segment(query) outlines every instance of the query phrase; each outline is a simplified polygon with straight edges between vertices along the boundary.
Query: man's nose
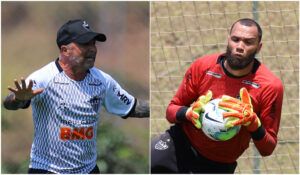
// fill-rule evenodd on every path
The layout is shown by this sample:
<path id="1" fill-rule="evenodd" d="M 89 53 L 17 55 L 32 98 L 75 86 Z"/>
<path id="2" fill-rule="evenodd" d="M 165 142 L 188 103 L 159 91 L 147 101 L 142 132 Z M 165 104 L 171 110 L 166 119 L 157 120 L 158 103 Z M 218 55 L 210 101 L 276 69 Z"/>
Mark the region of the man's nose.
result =
<path id="1" fill-rule="evenodd" d="M 241 40 L 240 42 L 238 42 L 236 50 L 237 52 L 242 53 L 244 52 L 244 44 Z"/>
<path id="2" fill-rule="evenodd" d="M 88 48 L 90 52 L 97 52 L 97 49 L 95 44 L 93 44 L 89 45 L 89 48 Z"/>

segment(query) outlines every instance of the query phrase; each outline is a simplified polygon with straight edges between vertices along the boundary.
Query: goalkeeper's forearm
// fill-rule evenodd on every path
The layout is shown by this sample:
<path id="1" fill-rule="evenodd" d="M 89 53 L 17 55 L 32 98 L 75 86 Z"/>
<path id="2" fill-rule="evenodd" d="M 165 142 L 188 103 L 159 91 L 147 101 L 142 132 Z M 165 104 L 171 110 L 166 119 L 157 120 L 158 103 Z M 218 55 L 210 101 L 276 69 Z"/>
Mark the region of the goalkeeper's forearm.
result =
<path id="1" fill-rule="evenodd" d="M 175 123 L 188 122 L 188 121 L 185 116 L 185 114 L 188 109 L 188 107 L 180 105 L 176 103 L 172 100 L 168 107 L 167 106 L 166 115 L 167 120 L 171 123 Z"/>
<path id="2" fill-rule="evenodd" d="M 251 133 L 253 141 L 257 149 L 260 153 L 263 156 L 267 156 L 271 155 L 275 148 L 277 143 L 277 138 L 276 134 L 271 134 L 261 125 L 256 131 Z"/>

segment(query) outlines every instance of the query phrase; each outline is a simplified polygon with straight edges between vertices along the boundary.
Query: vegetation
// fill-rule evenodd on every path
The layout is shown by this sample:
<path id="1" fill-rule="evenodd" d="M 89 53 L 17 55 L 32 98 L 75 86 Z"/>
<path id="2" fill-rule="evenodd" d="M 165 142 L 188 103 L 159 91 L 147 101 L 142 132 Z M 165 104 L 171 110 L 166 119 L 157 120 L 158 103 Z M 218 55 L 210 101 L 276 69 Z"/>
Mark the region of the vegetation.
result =
<path id="1" fill-rule="evenodd" d="M 149 2 L 101 2 L 84 1 L 80 2 L 2 2 L 2 9 L 2 32 L 1 45 L 2 49 L 1 62 L 1 83 L 2 101 L 9 92 L 7 85 L 13 85 L 13 80 L 22 76 L 26 78 L 29 74 L 56 59 L 58 55 L 58 49 L 56 43 L 56 36 L 58 28 L 64 23 L 71 19 L 84 19 L 92 26 L 93 30 L 106 34 L 108 40 L 104 43 L 97 43 L 98 52 L 95 66 L 110 75 L 125 89 L 137 98 L 148 100 L 149 98 Z M 149 162 L 149 119 L 128 119 L 124 120 L 119 117 L 104 114 L 100 114 L 98 133 L 98 159 L 97 163 L 102 173 L 148 173 Z M 26 173 L 28 169 L 31 145 L 34 135 L 31 109 L 12 111 L 5 110 L 2 105 L 1 118 L 1 142 L 1 157 L 2 173 Z"/>
<path id="2" fill-rule="evenodd" d="M 110 123 L 105 122 L 98 127 L 97 136 L 98 134 L 98 155 L 97 164 L 99 168 L 101 173 L 140 173 L 144 174 L 149 172 L 149 160 L 148 156 L 144 156 L 144 155 L 135 151 L 133 147 L 131 147 L 129 142 L 129 138 L 124 135 L 120 130 L 118 130 Z M 7 174 L 18 174 L 22 173 L 23 174 L 28 171 L 29 163 L 29 155 L 23 162 L 19 163 L 13 163 L 3 162 L 2 167 L 2 173 Z"/>

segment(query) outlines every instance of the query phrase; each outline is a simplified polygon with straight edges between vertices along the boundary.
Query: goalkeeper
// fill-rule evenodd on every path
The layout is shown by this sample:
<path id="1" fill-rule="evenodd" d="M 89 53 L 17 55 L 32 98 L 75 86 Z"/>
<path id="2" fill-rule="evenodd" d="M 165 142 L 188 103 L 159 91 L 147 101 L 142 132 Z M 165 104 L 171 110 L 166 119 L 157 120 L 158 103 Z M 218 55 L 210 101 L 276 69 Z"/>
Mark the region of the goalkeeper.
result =
<path id="1" fill-rule="evenodd" d="M 175 95 L 167 108 L 166 115 L 168 122 L 176 124 L 163 134 L 151 142 L 151 173 L 234 173 L 237 163 L 236 161 L 248 147 L 251 139 L 262 156 L 266 156 L 271 155 L 277 144 L 277 136 L 279 127 L 283 96 L 283 89 L 282 82 L 264 65 L 254 57 L 261 50 L 262 44 L 262 31 L 259 25 L 252 19 L 245 18 L 237 21 L 232 25 L 228 38 L 228 43 L 226 53 L 219 53 L 201 57 L 194 62 L 187 71 L 183 80 Z M 204 111 L 204 106 L 212 99 L 218 98 L 222 98 L 219 106 L 226 110 L 222 117 L 236 117 L 236 121 L 228 124 L 228 128 L 237 125 L 242 125 L 238 134 L 234 137 L 226 141 L 215 141 L 205 136 L 201 129 L 201 124 L 199 120 L 199 114 Z"/>

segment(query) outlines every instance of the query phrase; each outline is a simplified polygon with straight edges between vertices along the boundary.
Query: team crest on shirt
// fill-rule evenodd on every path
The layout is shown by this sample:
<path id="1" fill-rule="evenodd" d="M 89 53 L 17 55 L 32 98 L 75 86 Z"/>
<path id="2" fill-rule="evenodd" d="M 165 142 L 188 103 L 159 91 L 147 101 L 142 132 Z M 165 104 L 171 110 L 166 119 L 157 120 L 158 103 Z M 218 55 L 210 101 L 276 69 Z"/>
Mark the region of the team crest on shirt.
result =
<path id="1" fill-rule="evenodd" d="M 168 147 L 167 143 L 162 140 L 159 140 L 155 145 L 155 149 L 158 150 L 164 150 L 168 149 Z"/>
<path id="2" fill-rule="evenodd" d="M 97 113 L 98 112 L 101 105 L 101 98 L 99 96 L 95 96 L 89 100 L 90 103 L 93 109 L 93 111 Z"/>

